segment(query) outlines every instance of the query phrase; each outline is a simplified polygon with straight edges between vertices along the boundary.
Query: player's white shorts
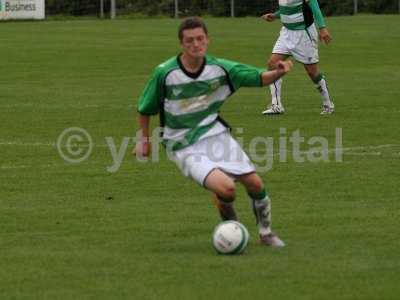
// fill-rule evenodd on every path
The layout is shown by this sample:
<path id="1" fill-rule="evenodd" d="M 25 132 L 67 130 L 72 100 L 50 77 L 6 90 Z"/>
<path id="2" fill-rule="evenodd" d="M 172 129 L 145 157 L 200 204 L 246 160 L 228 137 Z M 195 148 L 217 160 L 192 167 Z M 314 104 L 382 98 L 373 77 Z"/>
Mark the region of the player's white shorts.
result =
<path id="1" fill-rule="evenodd" d="M 171 152 L 170 155 L 171 160 L 175 162 L 184 175 L 191 178 L 201 185 L 204 185 L 204 181 L 211 171 L 218 168 L 219 169 L 231 176 L 248 174 L 256 171 L 255 168 L 246 154 L 236 140 L 227 132 L 224 132 L 217 135 L 205 138 L 192 145 L 177 151 Z"/>
<path id="2" fill-rule="evenodd" d="M 304 64 L 313 64 L 319 62 L 318 47 L 318 35 L 317 30 L 314 23 L 305 30 L 290 30 L 285 27 L 282 27 L 279 38 L 276 42 L 274 47 L 272 53 L 277 54 L 291 55 L 296 60 Z"/>

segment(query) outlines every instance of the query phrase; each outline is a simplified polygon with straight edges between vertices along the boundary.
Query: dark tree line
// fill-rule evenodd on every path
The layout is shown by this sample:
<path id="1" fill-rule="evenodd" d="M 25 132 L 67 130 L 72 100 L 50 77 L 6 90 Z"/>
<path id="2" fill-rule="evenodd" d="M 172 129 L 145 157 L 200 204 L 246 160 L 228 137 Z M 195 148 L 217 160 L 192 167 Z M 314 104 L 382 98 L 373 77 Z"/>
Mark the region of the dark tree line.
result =
<path id="1" fill-rule="evenodd" d="M 116 0 L 117 5 L 117 9 L 120 14 L 139 14 L 151 16 L 160 15 L 174 16 L 174 0 Z M 179 0 L 179 12 L 181 16 L 194 15 L 229 16 L 231 12 L 230 7 L 231 0 Z M 56 14 L 73 15 L 77 16 L 84 15 L 95 15 L 99 13 L 100 0 L 46 0 L 46 11 L 48 15 Z M 265 12 L 276 9 L 278 0 L 235 0 L 235 16 L 257 16 Z M 358 0 L 359 6 L 359 12 L 382 13 L 398 13 L 399 0 Z M 320 5 L 325 15 L 344 15 L 353 13 L 353 0 L 319 0 Z M 105 12 L 109 11 L 110 0 L 104 0 L 105 6 Z"/>

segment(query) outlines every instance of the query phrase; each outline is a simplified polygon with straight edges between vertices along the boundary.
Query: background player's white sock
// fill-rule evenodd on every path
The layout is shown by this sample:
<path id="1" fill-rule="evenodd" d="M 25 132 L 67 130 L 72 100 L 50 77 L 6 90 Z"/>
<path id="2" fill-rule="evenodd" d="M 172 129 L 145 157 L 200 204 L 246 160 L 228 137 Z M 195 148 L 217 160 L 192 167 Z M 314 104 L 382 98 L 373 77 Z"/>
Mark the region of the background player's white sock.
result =
<path id="1" fill-rule="evenodd" d="M 252 200 L 252 206 L 258 227 L 260 235 L 266 235 L 271 233 L 271 201 L 267 194 L 265 190 L 257 194 L 249 194 Z"/>
<path id="2" fill-rule="evenodd" d="M 282 106 L 281 99 L 281 94 L 282 78 L 281 78 L 273 82 L 270 86 L 269 85 L 272 98 L 272 104 L 279 105 L 277 106 Z"/>
<path id="3" fill-rule="evenodd" d="M 332 106 L 333 104 L 330 98 L 329 92 L 328 90 L 327 83 L 325 77 L 321 72 L 316 78 L 314 81 L 315 84 L 317 89 L 319 92 L 322 98 L 323 105 Z"/>

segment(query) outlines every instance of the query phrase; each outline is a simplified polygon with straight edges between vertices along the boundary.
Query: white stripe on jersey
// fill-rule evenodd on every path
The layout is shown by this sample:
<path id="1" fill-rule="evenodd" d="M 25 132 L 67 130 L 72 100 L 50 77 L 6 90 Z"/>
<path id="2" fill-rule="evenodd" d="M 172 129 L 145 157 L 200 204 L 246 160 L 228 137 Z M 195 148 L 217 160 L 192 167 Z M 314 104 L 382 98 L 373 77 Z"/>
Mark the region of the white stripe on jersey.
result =
<path id="1" fill-rule="evenodd" d="M 183 140 L 185 136 L 191 129 L 172 129 L 166 126 L 164 128 L 164 133 L 163 138 L 167 140 L 176 141 L 181 141 L 185 142 Z M 228 130 L 226 127 L 219 122 L 215 122 L 217 123 L 209 130 L 203 135 L 202 134 L 201 139 L 221 133 Z M 209 122 L 210 123 L 213 121 Z"/>
<path id="2" fill-rule="evenodd" d="M 206 65 L 203 71 L 199 77 L 195 79 L 192 78 L 186 75 L 181 69 L 177 69 L 168 74 L 168 75 L 165 81 L 167 86 L 168 85 L 179 85 L 188 83 L 196 81 L 205 81 L 209 80 L 226 75 L 224 70 L 220 66 L 216 65 Z"/>
<path id="3" fill-rule="evenodd" d="M 210 105 L 219 101 L 224 101 L 231 93 L 230 89 L 228 85 L 220 86 L 216 91 L 209 95 L 203 95 L 186 99 L 180 100 L 170 100 L 166 99 L 164 103 L 164 107 L 165 111 L 177 116 L 189 113 L 193 113 L 202 111 L 208 108 Z"/>
<path id="4" fill-rule="evenodd" d="M 191 129 L 173 129 L 165 125 L 163 134 L 166 139 L 177 141 L 182 140 L 185 136 Z M 198 125 L 199 126 L 205 126 L 210 124 L 216 120 L 218 116 L 218 112 L 210 115 L 201 121 Z M 225 126 L 220 127 L 219 124 L 217 127 L 219 128 L 218 132 L 222 132 L 222 127 L 224 127 Z"/>
<path id="5" fill-rule="evenodd" d="M 282 15 L 280 15 L 282 23 L 290 24 L 295 23 L 304 22 L 304 18 L 303 13 L 296 13 L 298 14 L 286 15 L 280 14 Z"/>
<path id="6" fill-rule="evenodd" d="M 163 133 L 163 137 L 170 140 L 178 141 L 183 139 L 187 133 L 191 130 L 190 128 L 186 129 L 173 129 L 165 125 Z"/>
<path id="7" fill-rule="evenodd" d="M 205 126 L 210 124 L 215 121 L 215 120 L 218 116 L 218 113 L 216 113 L 209 115 L 209 116 L 201 121 L 198 126 Z"/>

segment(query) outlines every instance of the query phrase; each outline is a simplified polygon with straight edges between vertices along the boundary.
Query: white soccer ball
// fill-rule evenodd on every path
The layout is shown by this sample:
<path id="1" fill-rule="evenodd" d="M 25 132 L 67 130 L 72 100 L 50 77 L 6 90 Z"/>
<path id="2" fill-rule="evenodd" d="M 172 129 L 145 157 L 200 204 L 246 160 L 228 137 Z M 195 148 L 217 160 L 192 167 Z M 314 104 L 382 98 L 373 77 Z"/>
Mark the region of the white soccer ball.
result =
<path id="1" fill-rule="evenodd" d="M 244 225 L 236 221 L 225 221 L 216 226 L 213 235 L 213 245 L 217 252 L 221 254 L 240 254 L 246 247 L 248 243 L 249 239 L 249 235 L 248 231 Z"/>

